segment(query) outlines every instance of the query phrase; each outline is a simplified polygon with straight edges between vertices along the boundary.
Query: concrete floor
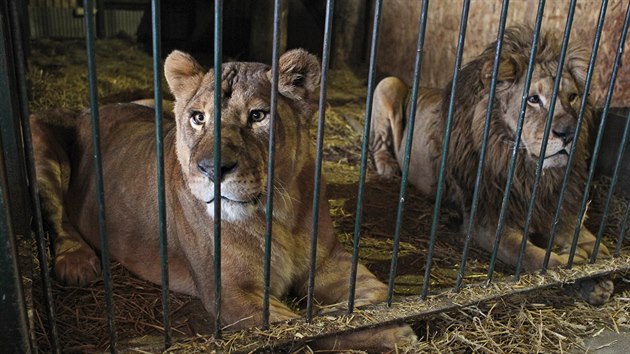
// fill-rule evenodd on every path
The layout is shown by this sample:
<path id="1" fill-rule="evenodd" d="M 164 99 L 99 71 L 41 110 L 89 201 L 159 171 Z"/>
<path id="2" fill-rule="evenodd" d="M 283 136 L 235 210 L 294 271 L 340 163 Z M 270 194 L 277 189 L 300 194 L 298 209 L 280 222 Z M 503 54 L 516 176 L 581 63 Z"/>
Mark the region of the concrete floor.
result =
<path id="1" fill-rule="evenodd" d="M 615 354 L 630 353 L 630 332 L 617 333 L 609 330 L 605 330 L 599 335 L 585 339 L 585 344 L 588 353 L 605 354 Z"/>

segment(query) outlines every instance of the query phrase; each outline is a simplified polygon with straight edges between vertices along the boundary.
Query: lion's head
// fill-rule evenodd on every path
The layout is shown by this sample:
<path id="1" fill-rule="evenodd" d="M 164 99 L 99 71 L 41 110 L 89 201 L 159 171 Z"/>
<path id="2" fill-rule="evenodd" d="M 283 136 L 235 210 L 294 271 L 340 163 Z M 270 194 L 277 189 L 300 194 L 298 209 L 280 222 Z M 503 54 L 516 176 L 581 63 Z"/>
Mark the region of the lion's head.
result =
<path id="1" fill-rule="evenodd" d="M 222 216 L 228 220 L 240 220 L 261 209 L 263 196 L 266 192 L 266 177 L 270 128 L 271 70 L 269 66 L 257 63 L 240 63 L 227 63 L 222 66 L 221 151 L 221 182 Z M 178 159 L 189 189 L 196 198 L 208 204 L 209 214 L 213 213 L 215 175 L 213 162 L 214 144 L 214 71 L 204 72 L 200 65 L 189 55 L 175 50 L 167 58 L 165 64 L 165 75 L 169 86 L 176 100 L 174 110 L 176 118 L 176 147 Z M 316 107 L 316 93 L 319 83 L 319 63 L 316 57 L 302 50 L 293 50 L 281 56 L 279 64 L 279 92 L 277 104 L 276 127 L 276 148 L 275 186 L 282 194 L 282 188 L 293 180 L 305 161 L 311 147 L 308 132 L 308 128 Z"/>
<path id="2" fill-rule="evenodd" d="M 576 130 L 578 114 L 582 100 L 588 59 L 587 51 L 579 45 L 573 45 L 568 47 L 564 64 L 562 78 L 554 108 L 552 123 L 545 154 L 543 168 L 566 167 L 569 152 L 574 141 Z M 531 51 L 532 29 L 528 27 L 513 27 L 506 30 L 498 75 L 495 106 L 495 117 L 502 122 L 493 121 L 494 130 L 503 134 L 506 147 L 510 146 L 516 131 L 529 57 Z M 539 40 L 531 84 L 526 100 L 527 104 L 524 119 L 521 148 L 527 152 L 526 157 L 531 161 L 538 161 L 544 136 L 544 130 L 547 117 L 560 55 L 560 41 L 549 34 L 542 34 Z M 486 48 L 483 53 L 463 69 L 471 79 L 478 83 L 478 93 L 487 96 L 491 79 L 496 42 Z M 475 124 L 479 126 L 484 123 L 487 100 L 483 100 L 477 110 L 479 114 L 475 114 Z M 585 114 L 590 115 L 590 105 Z"/>

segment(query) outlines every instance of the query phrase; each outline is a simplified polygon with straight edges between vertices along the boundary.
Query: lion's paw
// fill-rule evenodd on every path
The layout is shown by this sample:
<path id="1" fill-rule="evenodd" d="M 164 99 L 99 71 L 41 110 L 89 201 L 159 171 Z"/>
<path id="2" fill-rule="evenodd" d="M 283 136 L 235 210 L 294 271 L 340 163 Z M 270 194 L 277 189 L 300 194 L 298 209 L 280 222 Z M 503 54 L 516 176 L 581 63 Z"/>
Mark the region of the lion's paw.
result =
<path id="1" fill-rule="evenodd" d="M 576 282 L 575 287 L 579 295 L 588 303 L 595 306 L 602 305 L 608 301 L 614 290 L 614 284 L 609 278 L 605 277 L 601 278 L 591 278 Z"/>
<path id="2" fill-rule="evenodd" d="M 392 178 L 400 175 L 400 169 L 397 161 L 393 158 L 389 152 L 378 152 L 374 154 L 374 160 L 378 174 L 386 178 Z"/>
<path id="3" fill-rule="evenodd" d="M 610 256 L 610 252 L 606 245 L 602 242 L 601 242 L 598 249 L 597 256 L 599 258 Z M 584 245 L 580 245 L 580 246 L 588 255 L 589 260 L 590 258 L 593 253 L 594 248 L 594 244 L 588 244 Z"/>
<path id="4" fill-rule="evenodd" d="M 310 344 L 317 349 L 321 349 L 338 351 L 347 350 L 358 350 L 384 352 L 396 351 L 409 346 L 417 342 L 417 337 L 410 325 L 404 324 L 397 324 L 355 332 L 319 339 Z"/>
<path id="5" fill-rule="evenodd" d="M 417 342 L 418 338 L 412 328 L 408 324 L 403 324 L 395 327 L 391 327 L 386 330 L 390 335 L 392 340 L 391 343 L 394 343 L 395 348 L 397 349 L 411 345 Z"/>
<path id="6" fill-rule="evenodd" d="M 97 279 L 101 273 L 101 269 L 99 259 L 92 248 L 85 244 L 69 240 L 64 240 L 67 246 L 63 249 L 56 251 L 54 267 L 57 278 L 69 285 L 83 286 Z"/>

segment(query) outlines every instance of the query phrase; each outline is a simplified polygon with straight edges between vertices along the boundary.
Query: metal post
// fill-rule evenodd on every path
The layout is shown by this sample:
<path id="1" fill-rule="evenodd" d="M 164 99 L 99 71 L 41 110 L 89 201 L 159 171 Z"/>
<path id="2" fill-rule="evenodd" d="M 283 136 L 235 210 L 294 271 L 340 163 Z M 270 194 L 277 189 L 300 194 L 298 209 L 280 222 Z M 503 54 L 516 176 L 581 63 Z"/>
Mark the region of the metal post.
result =
<path id="1" fill-rule="evenodd" d="M 334 0 L 327 0 L 326 9 L 326 20 L 324 36 L 321 76 L 319 107 L 317 142 L 315 175 L 314 180 L 313 210 L 312 219 L 312 227 L 310 260 L 309 277 L 307 299 L 307 321 L 311 322 L 313 313 L 313 303 L 317 247 L 317 240 L 319 216 L 320 189 L 321 179 L 323 140 L 324 140 L 326 99 L 328 76 L 328 72 L 331 46 L 332 24 L 334 9 Z"/>

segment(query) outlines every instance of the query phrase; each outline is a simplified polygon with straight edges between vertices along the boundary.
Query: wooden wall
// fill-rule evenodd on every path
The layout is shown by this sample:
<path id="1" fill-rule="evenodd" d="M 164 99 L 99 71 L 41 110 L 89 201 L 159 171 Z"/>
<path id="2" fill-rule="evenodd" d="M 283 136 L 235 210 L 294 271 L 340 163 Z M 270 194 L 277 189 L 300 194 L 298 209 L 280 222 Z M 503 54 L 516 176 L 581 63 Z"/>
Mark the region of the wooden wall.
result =
<path id="1" fill-rule="evenodd" d="M 383 75 L 397 75 L 410 84 L 412 75 L 417 40 L 418 22 L 421 4 L 421 0 L 386 0 L 383 5 L 380 43 L 378 55 L 378 71 Z M 447 83 L 452 75 L 463 0 L 442 0 L 430 2 L 421 80 L 423 86 L 441 87 Z M 610 0 L 608 7 L 596 65 L 591 94 L 600 105 L 606 92 L 628 0 Z M 464 53 L 464 63 L 481 52 L 487 45 L 496 39 L 501 4 L 501 0 L 476 0 L 471 3 Z M 581 40 L 591 49 L 601 1 L 581 0 L 577 4 L 571 37 L 572 41 Z M 630 48 L 626 48 L 618 75 L 614 97 L 613 106 L 630 107 Z M 547 1 L 542 29 L 563 34 L 569 1 Z M 510 2 L 507 25 L 522 24 L 534 24 L 537 8 L 537 1 L 518 0 Z M 626 40 L 626 47 L 630 46 L 630 40 Z"/>

